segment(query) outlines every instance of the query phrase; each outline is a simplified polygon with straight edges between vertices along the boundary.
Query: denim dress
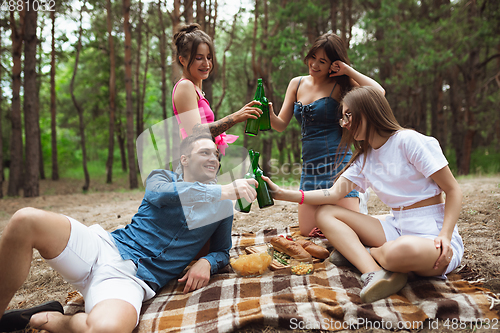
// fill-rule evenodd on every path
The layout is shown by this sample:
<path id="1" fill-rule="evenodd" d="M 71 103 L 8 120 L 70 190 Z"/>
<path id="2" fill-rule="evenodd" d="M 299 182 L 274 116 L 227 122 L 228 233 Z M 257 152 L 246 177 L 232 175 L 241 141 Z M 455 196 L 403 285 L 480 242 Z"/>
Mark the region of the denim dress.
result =
<path id="1" fill-rule="evenodd" d="M 331 95 L 321 98 L 309 104 L 304 105 L 299 101 L 294 103 L 294 115 L 301 126 L 302 156 L 302 171 L 300 183 L 300 189 L 307 191 L 319 189 L 327 189 L 331 187 L 337 174 L 343 169 L 352 156 L 352 152 L 349 149 L 344 157 L 345 148 L 338 149 L 341 140 L 342 130 L 339 124 L 340 115 L 339 104 Z M 359 197 L 359 193 L 353 189 L 346 197 Z"/>

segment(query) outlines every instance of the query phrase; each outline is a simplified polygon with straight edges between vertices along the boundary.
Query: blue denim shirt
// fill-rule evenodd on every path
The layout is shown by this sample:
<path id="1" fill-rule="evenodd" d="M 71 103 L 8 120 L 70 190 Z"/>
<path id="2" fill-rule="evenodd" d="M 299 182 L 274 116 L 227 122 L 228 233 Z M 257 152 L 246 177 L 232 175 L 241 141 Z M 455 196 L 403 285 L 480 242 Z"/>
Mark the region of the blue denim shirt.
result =
<path id="1" fill-rule="evenodd" d="M 181 176 L 167 170 L 153 170 L 147 178 L 145 195 L 137 213 L 132 217 L 132 222 L 122 229 L 115 230 L 111 234 L 124 260 L 131 259 L 138 267 L 136 276 L 146 282 L 155 292 L 172 279 L 176 278 L 197 255 L 206 242 L 210 239 L 210 253 L 204 257 L 211 264 L 211 275 L 229 263 L 229 251 L 232 245 L 231 238 L 231 233 L 233 214 L 232 204 L 230 200 L 221 201 L 221 187 L 217 185 L 208 185 L 197 182 L 193 183 L 184 182 Z"/>

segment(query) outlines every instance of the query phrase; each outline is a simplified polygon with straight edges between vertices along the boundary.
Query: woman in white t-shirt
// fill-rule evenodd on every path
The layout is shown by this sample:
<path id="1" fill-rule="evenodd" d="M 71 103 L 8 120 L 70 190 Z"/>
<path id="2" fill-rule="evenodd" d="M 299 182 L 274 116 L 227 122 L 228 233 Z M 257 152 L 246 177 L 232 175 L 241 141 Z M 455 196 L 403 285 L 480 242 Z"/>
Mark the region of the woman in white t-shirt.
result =
<path id="1" fill-rule="evenodd" d="M 437 140 L 414 131 L 402 128 L 398 123 L 385 97 L 375 89 L 368 87 L 359 87 L 346 94 L 343 100 L 341 125 L 344 129 L 343 146 L 354 146 L 353 156 L 331 189 L 305 192 L 282 189 L 267 179 L 275 199 L 317 205 L 322 205 L 316 213 L 317 224 L 336 250 L 330 257 L 331 262 L 340 264 L 346 259 L 361 271 L 364 284 L 360 297 L 363 302 L 372 302 L 398 292 L 406 283 L 408 271 L 418 275 L 444 277 L 459 265 L 464 251 L 462 240 L 456 226 L 461 206 L 462 192 L 450 169 Z M 353 189 L 364 192 L 369 186 L 385 204 L 392 208 L 392 214 L 384 220 L 354 212 L 335 205 L 342 198 Z"/>

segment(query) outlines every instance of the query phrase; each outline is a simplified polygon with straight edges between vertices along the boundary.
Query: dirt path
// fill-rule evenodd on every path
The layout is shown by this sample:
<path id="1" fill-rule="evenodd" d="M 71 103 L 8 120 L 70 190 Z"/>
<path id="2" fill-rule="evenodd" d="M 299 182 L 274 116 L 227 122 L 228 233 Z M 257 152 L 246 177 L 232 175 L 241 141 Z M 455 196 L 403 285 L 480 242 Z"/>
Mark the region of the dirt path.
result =
<path id="1" fill-rule="evenodd" d="M 486 287 L 495 293 L 500 293 L 500 220 L 500 176 L 484 177 L 463 178 L 459 180 L 464 196 L 463 205 L 458 224 L 459 230 L 464 240 L 465 250 L 461 272 L 466 280 L 483 280 Z M 57 193 L 53 195 L 46 195 L 36 198 L 9 198 L 0 200 L 0 230 L 2 230 L 14 212 L 23 207 L 29 206 L 69 215 L 87 225 L 99 223 L 108 231 L 128 223 L 140 204 L 143 194 L 142 190 L 132 191 L 99 192 L 87 194 L 71 194 L 79 185 L 60 182 L 44 181 L 42 193 Z M 64 301 L 67 294 L 74 289 L 46 264 L 36 251 L 33 258 L 31 271 L 26 281 L 13 298 L 9 306 L 13 308 L 24 308 L 50 300 Z M 276 202 L 275 206 L 262 210 L 253 208 L 250 214 L 236 213 L 233 228 L 234 232 L 253 231 L 274 227 L 281 227 L 297 224 L 297 204 Z M 388 213 L 389 209 L 372 193 L 368 205 L 369 213 L 374 215 Z M 119 186 L 109 187 L 102 185 L 97 190 L 115 190 Z"/>

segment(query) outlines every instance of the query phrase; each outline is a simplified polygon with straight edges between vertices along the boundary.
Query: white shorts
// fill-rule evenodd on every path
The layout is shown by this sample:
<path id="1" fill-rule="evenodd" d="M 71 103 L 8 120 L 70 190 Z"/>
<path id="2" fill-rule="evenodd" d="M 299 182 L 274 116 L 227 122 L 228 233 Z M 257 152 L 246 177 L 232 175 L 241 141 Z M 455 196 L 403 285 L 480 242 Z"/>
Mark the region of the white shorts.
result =
<path id="1" fill-rule="evenodd" d="M 47 261 L 50 266 L 60 273 L 65 280 L 73 285 L 83 296 L 85 300 L 85 312 L 89 313 L 95 305 L 104 300 L 115 299 L 123 300 L 133 305 L 137 312 L 137 325 L 139 318 L 142 302 L 152 298 L 156 293 L 142 280 L 136 277 L 137 266 L 130 260 L 123 260 L 110 234 L 99 225 L 86 226 L 72 218 L 67 217 L 71 224 L 71 232 L 67 246 L 60 255 Z"/>
<path id="2" fill-rule="evenodd" d="M 385 220 L 380 219 L 387 241 L 392 241 L 403 235 L 411 235 L 434 240 L 439 234 L 442 228 L 444 216 L 444 211 L 445 203 L 406 210 L 392 210 L 393 216 L 389 215 Z M 462 239 L 458 232 L 457 226 L 455 226 L 451 241 L 451 246 L 453 250 L 453 256 L 445 272 L 441 277 L 446 279 L 446 275 L 459 266 L 464 252 L 464 247 Z"/>

